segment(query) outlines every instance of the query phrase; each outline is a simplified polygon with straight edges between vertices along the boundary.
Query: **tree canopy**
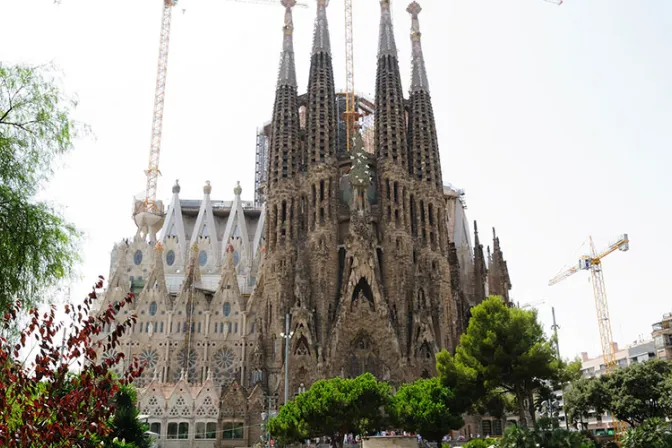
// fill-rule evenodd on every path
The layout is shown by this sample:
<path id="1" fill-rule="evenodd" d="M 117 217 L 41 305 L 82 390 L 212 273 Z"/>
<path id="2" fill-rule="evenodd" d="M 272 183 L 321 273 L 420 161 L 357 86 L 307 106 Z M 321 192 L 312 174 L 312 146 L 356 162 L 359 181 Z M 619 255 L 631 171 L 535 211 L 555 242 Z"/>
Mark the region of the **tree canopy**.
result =
<path id="1" fill-rule="evenodd" d="M 346 379 L 338 377 L 318 381 L 307 391 L 297 396 L 295 400 L 283 406 L 277 416 L 269 421 L 267 428 L 273 436 L 287 443 L 296 442 L 309 437 L 329 436 L 334 444 L 341 446 L 345 435 L 349 433 L 364 434 L 382 428 L 385 422 L 384 408 L 390 400 L 391 390 L 387 383 L 378 381 L 369 372 L 352 379 Z"/>
<path id="2" fill-rule="evenodd" d="M 120 387 L 113 399 L 116 409 L 111 419 L 109 425 L 112 431 L 106 437 L 106 442 L 107 446 L 113 446 L 115 439 L 119 441 L 124 441 L 127 446 L 132 446 L 135 448 L 150 448 L 150 443 L 144 433 L 148 429 L 147 425 L 138 420 L 139 411 L 136 406 L 136 393 L 134 388 L 129 384 L 125 384 Z"/>
<path id="3" fill-rule="evenodd" d="M 72 117 L 76 102 L 64 95 L 58 87 L 51 67 L 8 66 L 0 64 L 0 261 L 0 310 L 5 310 L 17 299 L 32 306 L 38 302 L 41 295 L 58 281 L 68 275 L 77 259 L 76 250 L 78 232 L 49 204 L 35 200 L 35 195 L 52 174 L 52 166 L 55 159 L 73 148 L 73 139 L 85 128 L 77 123 Z"/>
<path id="4" fill-rule="evenodd" d="M 489 391 L 499 388 L 509 392 L 515 397 L 521 425 L 526 426 L 526 409 L 534 419 L 533 393 L 537 390 L 558 376 L 559 365 L 551 342 L 545 335 L 542 327 L 537 320 L 536 312 L 507 307 L 500 297 L 494 296 L 486 299 L 471 310 L 472 315 L 466 332 L 462 335 L 454 357 L 447 354 L 437 357 L 437 368 L 445 384 L 451 384 L 451 377 L 474 378 L 471 384 L 476 386 L 470 393 L 483 396 Z M 457 371 L 462 373 L 456 376 Z"/>
<path id="5" fill-rule="evenodd" d="M 439 378 L 432 378 L 428 379 L 420 379 L 412 383 L 404 384 L 392 398 L 388 409 L 391 419 L 395 426 L 410 432 L 421 434 L 423 438 L 437 442 L 437 446 L 441 446 L 442 438 L 451 431 L 461 428 L 464 423 L 460 409 L 454 405 L 455 395 L 452 390 L 442 385 Z"/>

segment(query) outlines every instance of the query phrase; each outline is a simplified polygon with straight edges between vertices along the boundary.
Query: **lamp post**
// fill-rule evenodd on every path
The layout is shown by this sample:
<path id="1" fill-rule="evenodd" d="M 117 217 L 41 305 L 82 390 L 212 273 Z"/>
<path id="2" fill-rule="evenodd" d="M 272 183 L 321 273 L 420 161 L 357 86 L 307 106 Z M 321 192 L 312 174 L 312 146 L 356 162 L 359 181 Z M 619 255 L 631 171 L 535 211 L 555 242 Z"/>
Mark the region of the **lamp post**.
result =
<path id="1" fill-rule="evenodd" d="M 286 328 L 285 332 L 281 333 L 281 337 L 285 340 L 285 379 L 284 400 L 284 404 L 288 403 L 289 383 L 289 354 L 290 340 L 294 333 L 292 330 L 290 333 L 290 315 L 288 312 L 286 315 L 285 329 Z"/>

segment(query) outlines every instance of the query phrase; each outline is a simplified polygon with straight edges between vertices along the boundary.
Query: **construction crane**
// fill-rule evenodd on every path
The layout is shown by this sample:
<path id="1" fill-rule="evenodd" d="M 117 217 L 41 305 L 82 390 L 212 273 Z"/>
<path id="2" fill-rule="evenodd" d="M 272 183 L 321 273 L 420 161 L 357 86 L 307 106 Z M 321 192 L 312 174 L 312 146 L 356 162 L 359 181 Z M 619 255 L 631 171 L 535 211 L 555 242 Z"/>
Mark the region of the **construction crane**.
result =
<path id="1" fill-rule="evenodd" d="M 576 273 L 581 270 L 590 270 L 593 288 L 598 321 L 598 325 L 605 368 L 607 374 L 616 368 L 615 348 L 613 343 L 612 330 L 609 312 L 602 266 L 602 259 L 617 250 L 624 251 L 629 250 L 629 240 L 627 234 L 623 234 L 618 239 L 606 249 L 598 253 L 591 237 L 589 237 L 591 254 L 587 255 L 581 256 L 577 264 L 561 272 L 549 281 L 549 286 L 554 285 Z M 617 439 L 618 437 L 620 423 L 614 419 L 614 428 Z"/>
<path id="2" fill-rule="evenodd" d="M 146 181 L 145 197 L 143 201 L 136 201 L 133 215 L 138 227 L 138 234 L 144 237 L 149 235 L 151 241 L 155 241 L 157 232 L 163 222 L 163 206 L 160 201 L 156 201 L 158 178 L 160 174 L 159 163 L 161 144 L 167 73 L 172 11 L 178 0 L 163 0 L 159 47 L 159 51 L 152 122 L 152 130 L 148 166 L 145 171 Z M 227 0 L 244 3 L 267 4 L 273 4 L 280 5 L 279 0 Z M 296 3 L 297 7 L 308 8 L 305 3 Z"/>
<path id="3" fill-rule="evenodd" d="M 355 124 L 361 115 L 356 111 L 354 79 L 354 51 L 353 28 L 353 21 L 352 0 L 344 0 L 345 12 L 345 50 L 346 56 L 346 85 L 345 87 L 346 107 L 343 117 L 346 124 L 346 147 L 349 152 L 351 146 L 351 141 L 354 135 L 355 128 Z"/>

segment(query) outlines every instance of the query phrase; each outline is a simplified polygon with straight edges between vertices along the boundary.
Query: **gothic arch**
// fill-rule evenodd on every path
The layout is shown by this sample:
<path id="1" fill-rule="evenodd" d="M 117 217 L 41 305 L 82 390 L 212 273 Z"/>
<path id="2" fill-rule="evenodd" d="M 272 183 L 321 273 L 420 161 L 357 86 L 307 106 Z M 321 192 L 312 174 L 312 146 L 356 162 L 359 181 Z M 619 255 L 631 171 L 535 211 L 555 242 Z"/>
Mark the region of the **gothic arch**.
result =
<path id="1" fill-rule="evenodd" d="M 373 308 L 374 305 L 373 293 L 371 287 L 367 281 L 363 276 L 354 288 L 351 299 L 353 303 L 362 296 L 367 299 Z"/>

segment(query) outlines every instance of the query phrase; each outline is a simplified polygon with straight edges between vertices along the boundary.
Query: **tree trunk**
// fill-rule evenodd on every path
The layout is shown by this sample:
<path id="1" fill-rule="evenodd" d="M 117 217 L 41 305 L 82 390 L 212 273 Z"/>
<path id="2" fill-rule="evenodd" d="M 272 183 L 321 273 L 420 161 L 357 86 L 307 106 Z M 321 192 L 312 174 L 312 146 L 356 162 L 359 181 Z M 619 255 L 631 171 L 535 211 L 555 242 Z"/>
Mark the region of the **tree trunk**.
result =
<path id="1" fill-rule="evenodd" d="M 537 425 L 536 420 L 534 401 L 534 395 L 533 391 L 528 391 L 527 393 L 528 405 L 528 409 L 533 426 L 536 430 Z"/>
<path id="2" fill-rule="evenodd" d="M 519 420 L 518 425 L 521 428 L 527 428 L 527 420 L 525 416 L 525 395 L 520 389 L 516 389 L 516 401 L 517 403 Z"/>

